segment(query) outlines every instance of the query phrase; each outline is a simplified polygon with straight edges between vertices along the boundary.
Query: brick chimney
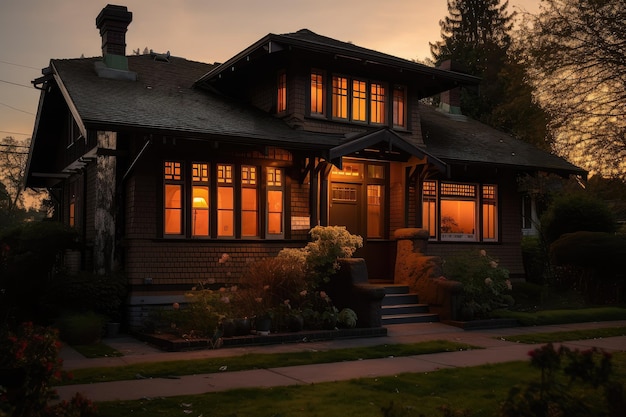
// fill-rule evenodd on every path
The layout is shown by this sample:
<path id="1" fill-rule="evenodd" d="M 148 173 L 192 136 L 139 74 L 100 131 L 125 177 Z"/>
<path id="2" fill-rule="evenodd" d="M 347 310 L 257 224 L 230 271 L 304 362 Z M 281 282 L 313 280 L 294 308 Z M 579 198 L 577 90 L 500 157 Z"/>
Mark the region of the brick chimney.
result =
<path id="1" fill-rule="evenodd" d="M 440 100 L 439 109 L 446 113 L 458 115 L 462 115 L 461 108 L 461 91 L 459 87 L 457 87 L 450 90 L 440 93 Z M 453 65 L 451 60 L 446 60 L 440 64 L 438 68 L 444 70 L 453 71 Z"/>
<path id="2" fill-rule="evenodd" d="M 99 29 L 102 41 L 102 49 L 103 61 L 107 68 L 128 71 L 128 60 L 126 56 L 126 41 L 125 36 L 128 26 L 132 20 L 132 13 L 128 11 L 126 6 L 120 6 L 108 4 L 99 14 L 96 19 L 96 27 Z"/>

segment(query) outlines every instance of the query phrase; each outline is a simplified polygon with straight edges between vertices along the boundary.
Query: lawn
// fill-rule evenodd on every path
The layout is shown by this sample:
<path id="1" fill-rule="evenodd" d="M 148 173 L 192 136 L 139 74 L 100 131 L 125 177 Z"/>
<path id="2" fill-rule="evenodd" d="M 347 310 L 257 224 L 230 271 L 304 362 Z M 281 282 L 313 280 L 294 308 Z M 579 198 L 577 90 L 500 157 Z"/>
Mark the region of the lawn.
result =
<path id="1" fill-rule="evenodd" d="M 480 348 L 464 344 L 441 340 L 434 340 L 425 342 L 406 344 L 390 344 L 367 347 L 339 349 L 324 351 L 308 350 L 304 351 L 272 354 L 249 354 L 238 356 L 191 360 L 186 360 L 152 363 L 144 363 L 115 367 L 79 369 L 72 371 L 73 378 L 65 384 L 79 384 L 134 379 L 139 375 L 146 377 L 168 377 L 195 374 L 219 372 L 221 367 L 226 366 L 229 371 L 236 371 L 254 369 L 265 369 L 274 367 L 293 366 L 320 363 L 327 363 L 367 359 L 382 358 L 393 356 L 406 356 L 463 350 Z"/>
<path id="2" fill-rule="evenodd" d="M 540 379 L 540 371 L 531 368 L 527 362 L 512 362 L 503 364 L 465 368 L 447 369 L 421 374 L 403 374 L 390 377 L 357 379 L 349 381 L 264 389 L 243 389 L 193 396 L 147 399 L 132 401 L 97 403 L 102 417 L 125 417 L 190 415 L 194 416 L 286 416 L 301 417 L 356 416 L 450 416 L 463 414 L 444 414 L 440 407 L 446 407 L 452 411 L 469 410 L 468 417 L 495 416 L 501 403 L 506 397 L 510 388 L 518 384 L 525 384 Z M 613 362 L 616 380 L 626 380 L 626 353 L 613 354 Z M 588 393 L 591 398 L 600 397 L 591 389 Z M 382 409 L 392 407 L 385 413 Z"/>

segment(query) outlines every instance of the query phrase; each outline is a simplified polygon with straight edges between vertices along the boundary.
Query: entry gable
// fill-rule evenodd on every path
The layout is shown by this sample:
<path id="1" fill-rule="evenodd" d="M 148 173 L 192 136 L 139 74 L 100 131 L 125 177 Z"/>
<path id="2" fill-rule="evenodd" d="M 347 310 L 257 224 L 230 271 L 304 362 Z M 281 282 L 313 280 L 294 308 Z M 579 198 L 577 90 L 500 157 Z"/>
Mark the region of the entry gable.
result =
<path id="1" fill-rule="evenodd" d="M 405 140 L 404 138 L 388 128 L 382 128 L 377 130 L 363 133 L 353 136 L 347 141 L 330 149 L 329 154 L 330 161 L 336 166 L 341 167 L 341 158 L 345 156 L 353 156 L 377 159 L 403 161 L 406 162 L 412 156 L 425 160 L 442 173 L 448 173 L 448 167 L 446 163 L 422 149 Z"/>

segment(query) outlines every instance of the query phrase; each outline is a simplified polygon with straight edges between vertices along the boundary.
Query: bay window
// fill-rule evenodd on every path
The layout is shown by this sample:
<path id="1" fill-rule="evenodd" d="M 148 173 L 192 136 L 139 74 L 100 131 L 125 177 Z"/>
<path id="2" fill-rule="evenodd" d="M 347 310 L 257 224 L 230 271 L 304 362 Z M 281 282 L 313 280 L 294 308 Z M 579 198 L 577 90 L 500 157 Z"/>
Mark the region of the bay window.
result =
<path id="1" fill-rule="evenodd" d="M 422 227 L 429 230 L 430 238 L 435 240 L 468 242 L 479 241 L 498 241 L 497 216 L 497 185 L 484 185 L 480 186 L 477 184 L 424 181 L 422 189 Z"/>

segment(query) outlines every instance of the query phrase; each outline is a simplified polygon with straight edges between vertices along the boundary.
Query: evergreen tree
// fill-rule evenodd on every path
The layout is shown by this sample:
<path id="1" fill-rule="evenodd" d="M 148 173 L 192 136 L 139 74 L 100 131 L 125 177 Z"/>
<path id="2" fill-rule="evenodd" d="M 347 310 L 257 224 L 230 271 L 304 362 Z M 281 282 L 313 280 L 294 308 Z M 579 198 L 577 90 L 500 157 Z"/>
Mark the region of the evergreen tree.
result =
<path id="1" fill-rule="evenodd" d="M 549 149 L 551 140 L 546 128 L 547 116 L 536 103 L 533 98 L 533 90 L 526 81 L 525 70 L 513 50 L 513 41 L 511 36 L 515 14 L 508 12 L 508 1 L 492 0 L 447 0 L 449 15 L 440 21 L 442 41 L 430 44 L 433 61 L 438 66 L 446 61 L 451 60 L 453 70 L 481 77 L 482 81 L 478 89 L 466 88 L 461 91 L 461 111 L 467 115 L 545 149 Z"/>

